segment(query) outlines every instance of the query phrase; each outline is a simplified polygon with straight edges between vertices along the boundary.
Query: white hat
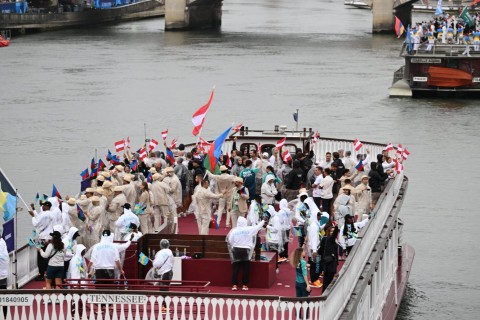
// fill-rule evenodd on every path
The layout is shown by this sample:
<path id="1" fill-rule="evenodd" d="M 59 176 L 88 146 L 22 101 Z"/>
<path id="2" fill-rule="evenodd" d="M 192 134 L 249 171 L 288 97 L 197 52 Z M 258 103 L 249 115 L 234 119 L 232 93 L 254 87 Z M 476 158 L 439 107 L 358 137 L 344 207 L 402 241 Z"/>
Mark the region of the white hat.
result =
<path id="1" fill-rule="evenodd" d="M 368 179 L 370 178 L 366 175 L 363 175 L 361 178 L 361 180 L 366 179 L 364 178 Z"/>
<path id="2" fill-rule="evenodd" d="M 157 180 L 162 176 L 160 174 L 156 173 L 152 175 L 152 179 L 153 181 Z"/>
<path id="3" fill-rule="evenodd" d="M 94 191 L 98 194 L 99 194 L 103 195 L 104 193 L 104 189 L 101 187 L 98 188 Z"/>
<path id="4" fill-rule="evenodd" d="M 116 165 L 115 168 L 116 170 L 122 172 L 120 171 L 124 171 L 124 167 L 121 165 Z"/>
<path id="5" fill-rule="evenodd" d="M 266 182 L 268 182 L 275 179 L 275 177 L 273 175 L 269 174 L 268 174 L 265 179 Z"/>
<path id="6" fill-rule="evenodd" d="M 93 196 L 89 199 L 93 202 L 99 202 L 100 200 L 101 199 L 97 196 Z"/>
<path id="7" fill-rule="evenodd" d="M 96 179 L 99 181 L 105 181 L 105 176 L 101 175 L 99 175 L 99 177 L 98 175 Z"/>
<path id="8" fill-rule="evenodd" d="M 299 198 L 303 196 L 307 196 L 308 198 L 308 193 L 306 192 L 301 192 L 297 197 Z"/>
<path id="9" fill-rule="evenodd" d="M 69 205 L 75 205 L 76 201 L 76 199 L 72 197 L 70 197 L 67 202 Z"/>
<path id="10" fill-rule="evenodd" d="M 115 186 L 113 190 L 115 192 L 123 192 L 123 187 L 121 186 Z"/>
<path id="11" fill-rule="evenodd" d="M 149 170 L 150 173 L 157 173 L 157 171 L 155 167 L 151 167 Z"/>
<path id="12" fill-rule="evenodd" d="M 128 175 L 125 175 L 123 178 L 124 181 L 129 182 L 131 181 L 131 177 L 128 173 Z"/>
<path id="13" fill-rule="evenodd" d="M 270 155 L 266 152 L 264 152 L 263 155 L 264 158 L 268 157 Z"/>
<path id="14" fill-rule="evenodd" d="M 86 188 L 85 193 L 93 193 L 94 191 L 94 189 L 90 187 L 88 188 Z"/>
<path id="15" fill-rule="evenodd" d="M 225 165 L 221 165 L 223 166 L 220 166 L 220 171 L 224 172 L 222 171 L 228 171 L 228 169 Z"/>
<path id="16" fill-rule="evenodd" d="M 102 186 L 104 189 L 110 188 L 112 185 L 113 184 L 109 181 L 105 181 Z"/>
<path id="17" fill-rule="evenodd" d="M 165 170 L 166 173 L 173 172 L 174 172 L 174 168 L 172 167 L 167 167 Z"/>
<path id="18" fill-rule="evenodd" d="M 242 178 L 240 177 L 235 177 L 234 183 L 235 182 L 239 182 L 243 183 L 244 182 Z"/>

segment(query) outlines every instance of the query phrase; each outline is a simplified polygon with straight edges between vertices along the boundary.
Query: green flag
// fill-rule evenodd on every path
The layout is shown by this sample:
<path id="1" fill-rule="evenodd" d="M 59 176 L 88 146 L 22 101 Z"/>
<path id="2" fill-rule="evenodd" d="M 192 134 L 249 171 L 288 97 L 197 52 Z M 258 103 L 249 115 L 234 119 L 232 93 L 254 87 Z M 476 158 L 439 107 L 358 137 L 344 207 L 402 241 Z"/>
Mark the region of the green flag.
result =
<path id="1" fill-rule="evenodd" d="M 467 7 L 464 7 L 459 17 L 463 19 L 465 23 L 467 23 L 471 28 L 474 24 L 474 22 L 469 12 L 468 11 Z"/>

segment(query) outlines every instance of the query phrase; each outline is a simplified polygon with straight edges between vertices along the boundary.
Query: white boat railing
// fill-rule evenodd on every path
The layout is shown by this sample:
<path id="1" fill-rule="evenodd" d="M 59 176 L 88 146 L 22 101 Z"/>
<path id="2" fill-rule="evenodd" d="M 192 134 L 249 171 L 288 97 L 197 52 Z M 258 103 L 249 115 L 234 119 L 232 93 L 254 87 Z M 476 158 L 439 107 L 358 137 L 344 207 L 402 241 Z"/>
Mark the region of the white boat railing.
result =
<path id="1" fill-rule="evenodd" d="M 372 253 L 373 249 L 398 197 L 403 181 L 403 174 L 398 174 L 394 180 L 389 183 L 389 187 L 385 190 L 385 194 L 374 209 L 374 215 L 371 219 L 360 241 L 358 241 L 347 262 L 341 270 L 334 286 L 327 290 L 327 293 L 321 298 L 326 298 L 328 302 L 322 310 L 321 319 L 338 319 L 345 308 L 365 266 Z M 383 271 L 389 272 L 387 268 L 393 267 L 391 266 L 385 266 Z M 384 277 L 383 272 L 378 272 L 380 277 Z M 397 263 L 392 260 L 390 264 Z"/>

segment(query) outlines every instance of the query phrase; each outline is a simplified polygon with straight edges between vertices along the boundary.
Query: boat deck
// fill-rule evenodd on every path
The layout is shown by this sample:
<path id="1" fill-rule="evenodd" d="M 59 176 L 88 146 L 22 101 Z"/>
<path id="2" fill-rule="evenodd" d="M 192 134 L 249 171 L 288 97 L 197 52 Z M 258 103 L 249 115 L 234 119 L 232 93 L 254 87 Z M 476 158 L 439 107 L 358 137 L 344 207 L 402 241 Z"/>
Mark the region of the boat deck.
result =
<path id="1" fill-rule="evenodd" d="M 220 294 L 231 294 L 244 295 L 247 293 L 250 295 L 275 295 L 287 297 L 295 297 L 295 270 L 287 261 L 279 265 L 279 272 L 273 286 L 269 288 L 254 288 L 250 287 L 248 292 L 242 291 L 232 291 L 230 287 L 208 286 L 209 293 Z M 179 218 L 179 234 L 198 234 L 196 221 L 193 214 L 187 215 L 189 216 Z M 219 229 L 210 229 L 209 232 L 212 235 L 224 235 L 226 236 L 231 229 L 225 227 L 225 217 L 222 217 L 223 220 Z M 31 289 L 36 290 L 44 288 L 45 284 L 43 281 L 31 281 L 21 289 Z M 298 245 L 297 239 L 294 239 L 289 245 L 289 255 Z M 321 288 L 313 288 L 312 291 L 311 296 L 319 296 L 323 293 Z M 343 261 L 339 262 L 338 271 L 343 265 Z"/>

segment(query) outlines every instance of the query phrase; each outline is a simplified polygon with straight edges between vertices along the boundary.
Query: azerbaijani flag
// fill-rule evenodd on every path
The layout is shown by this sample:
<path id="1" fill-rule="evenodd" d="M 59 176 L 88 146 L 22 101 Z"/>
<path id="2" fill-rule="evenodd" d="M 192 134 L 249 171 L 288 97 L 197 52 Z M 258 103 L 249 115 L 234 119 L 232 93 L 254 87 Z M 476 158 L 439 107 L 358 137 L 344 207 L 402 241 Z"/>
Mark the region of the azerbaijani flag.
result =
<path id="1" fill-rule="evenodd" d="M 206 156 L 203 163 L 205 168 L 211 172 L 221 174 L 217 163 L 222 151 L 221 149 L 223 144 L 225 140 L 228 136 L 233 126 L 231 126 L 223 132 L 217 139 L 210 144 L 210 147 Z"/>
<path id="2" fill-rule="evenodd" d="M 59 192 L 54 184 L 53 183 L 52 193 L 52 197 L 56 197 L 60 199 L 62 199 L 62 198 Z"/>
<path id="3" fill-rule="evenodd" d="M 405 31 L 405 29 L 402 23 L 399 18 L 395 16 L 395 31 L 398 39 Z"/>

